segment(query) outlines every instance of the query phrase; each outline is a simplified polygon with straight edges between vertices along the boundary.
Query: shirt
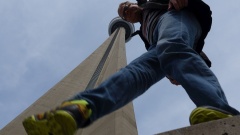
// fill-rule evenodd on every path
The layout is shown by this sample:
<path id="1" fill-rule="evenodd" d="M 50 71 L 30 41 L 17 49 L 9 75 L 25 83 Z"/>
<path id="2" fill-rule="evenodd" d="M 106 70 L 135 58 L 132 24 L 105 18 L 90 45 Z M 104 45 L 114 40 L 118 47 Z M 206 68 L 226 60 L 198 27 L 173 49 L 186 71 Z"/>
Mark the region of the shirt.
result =
<path id="1" fill-rule="evenodd" d="M 159 10 L 153 10 L 147 9 L 149 10 L 144 10 L 143 13 L 143 17 L 142 21 L 143 20 L 141 24 L 142 28 L 142 34 L 143 36 L 147 41 L 151 46 L 153 43 L 153 33 L 158 22 L 160 17 L 164 12 Z"/>

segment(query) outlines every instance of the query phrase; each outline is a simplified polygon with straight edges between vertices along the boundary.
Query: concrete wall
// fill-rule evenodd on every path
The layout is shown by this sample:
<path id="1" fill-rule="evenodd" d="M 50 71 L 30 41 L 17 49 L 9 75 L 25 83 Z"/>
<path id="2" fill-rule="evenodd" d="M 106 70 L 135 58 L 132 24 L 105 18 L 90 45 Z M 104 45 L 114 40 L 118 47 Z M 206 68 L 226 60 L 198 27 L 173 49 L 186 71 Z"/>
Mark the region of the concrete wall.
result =
<path id="1" fill-rule="evenodd" d="M 208 122 L 195 125 L 178 129 L 162 133 L 156 134 L 159 135 L 240 135 L 240 116 L 236 116 L 234 117 L 223 119 L 217 120 Z"/>

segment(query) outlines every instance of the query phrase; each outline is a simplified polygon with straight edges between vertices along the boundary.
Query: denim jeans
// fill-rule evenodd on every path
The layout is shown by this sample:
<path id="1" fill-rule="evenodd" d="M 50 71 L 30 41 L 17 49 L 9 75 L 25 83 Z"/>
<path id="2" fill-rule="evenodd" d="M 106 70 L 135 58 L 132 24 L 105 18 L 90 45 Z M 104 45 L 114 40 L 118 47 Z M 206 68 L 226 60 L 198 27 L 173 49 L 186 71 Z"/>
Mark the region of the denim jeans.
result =
<path id="1" fill-rule="evenodd" d="M 236 116 L 240 112 L 229 106 L 224 93 L 216 77 L 201 58 L 194 50 L 193 48 L 201 33 L 201 29 L 199 24 L 194 15 L 185 10 L 179 11 L 172 10 L 167 12 L 160 17 L 153 34 L 153 42 L 148 50 L 148 51 L 114 74 L 96 88 L 84 91 L 74 96 L 71 100 L 84 99 L 88 101 L 92 109 L 93 114 L 89 120 L 93 121 L 122 107 L 148 90 L 152 85 L 168 75 L 172 77 L 180 83 L 196 106 L 211 106 L 219 108 L 229 112 Z"/>

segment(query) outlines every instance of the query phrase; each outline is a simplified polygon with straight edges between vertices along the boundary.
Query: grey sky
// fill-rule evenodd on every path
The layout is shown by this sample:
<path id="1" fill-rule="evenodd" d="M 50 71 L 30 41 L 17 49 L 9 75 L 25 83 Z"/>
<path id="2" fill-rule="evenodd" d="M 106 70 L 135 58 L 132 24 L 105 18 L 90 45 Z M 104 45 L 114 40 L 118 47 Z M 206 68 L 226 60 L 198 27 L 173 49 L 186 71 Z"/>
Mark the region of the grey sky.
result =
<path id="1" fill-rule="evenodd" d="M 117 16 L 117 7 L 121 0 L 109 0 L 105 1 L 99 0 L 84 1 L 76 0 L 8 0 L 0 0 L 0 80 L 0 113 L 1 119 L 0 128 L 2 128 L 24 110 L 67 74 L 97 48 L 108 36 L 107 27 L 112 18 Z M 240 1 L 222 1 L 204 0 L 211 6 L 213 13 L 213 24 L 212 29 L 207 38 L 204 50 L 209 56 L 213 63 L 211 68 L 218 78 L 231 105 L 240 111 L 240 106 L 239 101 L 240 93 L 238 84 L 240 79 L 240 65 L 239 61 L 240 55 L 239 51 L 240 49 L 240 33 L 239 28 L 240 14 L 237 10 L 240 4 Z M 181 86 L 173 86 L 165 79 L 151 87 L 151 89 L 134 101 L 134 105 L 136 116 L 139 135 L 153 134 L 182 127 L 189 125 L 188 118 L 190 113 L 195 107 Z M 131 41 L 127 43 L 127 56 L 129 62 L 146 51 L 142 42 L 139 37 L 134 37 Z M 136 25 L 137 30 L 140 25 Z"/>

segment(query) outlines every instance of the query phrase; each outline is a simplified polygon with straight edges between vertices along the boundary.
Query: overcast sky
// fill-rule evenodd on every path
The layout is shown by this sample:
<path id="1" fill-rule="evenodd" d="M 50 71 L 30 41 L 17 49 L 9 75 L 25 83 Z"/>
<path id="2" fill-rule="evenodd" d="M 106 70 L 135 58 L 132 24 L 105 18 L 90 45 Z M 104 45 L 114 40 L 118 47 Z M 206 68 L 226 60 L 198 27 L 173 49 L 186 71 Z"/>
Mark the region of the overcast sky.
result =
<path id="1" fill-rule="evenodd" d="M 40 0 L 0 0 L 0 99 L 0 130 L 65 76 L 97 48 L 108 36 L 108 25 L 112 18 L 117 16 L 117 7 L 121 0 Z M 240 1 L 226 0 L 204 0 L 211 6 L 213 13 L 213 24 L 212 29 L 207 38 L 204 50 L 209 56 L 213 63 L 211 68 L 218 78 L 224 90 L 230 104 L 240 111 L 240 106 L 239 102 L 240 96 L 239 84 L 240 76 L 240 44 L 240 22 L 240 14 L 239 10 Z M 143 95 L 134 101 L 134 105 L 135 113 L 139 135 L 144 135 L 158 133 L 183 127 L 189 126 L 189 115 L 195 106 L 181 87 L 171 85 L 169 81 L 164 79 L 152 87 Z M 126 44 L 128 63 L 146 51 L 142 42 L 139 37 L 134 37 L 131 41 Z M 140 25 L 136 25 L 137 30 Z"/>

